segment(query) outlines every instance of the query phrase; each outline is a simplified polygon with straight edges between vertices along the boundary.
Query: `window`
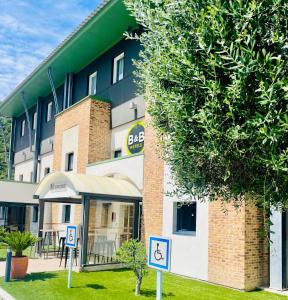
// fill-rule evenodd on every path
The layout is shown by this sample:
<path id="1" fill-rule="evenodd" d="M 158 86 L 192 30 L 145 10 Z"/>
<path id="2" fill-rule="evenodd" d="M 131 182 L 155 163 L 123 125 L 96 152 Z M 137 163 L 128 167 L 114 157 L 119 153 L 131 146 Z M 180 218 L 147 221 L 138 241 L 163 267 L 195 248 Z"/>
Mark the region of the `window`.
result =
<path id="1" fill-rule="evenodd" d="M 25 134 L 26 120 L 22 120 L 21 125 L 21 132 L 20 133 L 22 138 Z"/>
<path id="2" fill-rule="evenodd" d="M 23 174 L 20 174 L 19 177 L 19 181 L 23 181 Z"/>
<path id="3" fill-rule="evenodd" d="M 71 205 L 64 205 L 63 208 L 63 223 L 70 223 L 71 207 Z"/>
<path id="4" fill-rule="evenodd" d="M 30 182 L 33 182 L 33 172 L 30 172 Z"/>
<path id="5" fill-rule="evenodd" d="M 122 156 L 122 150 L 120 149 L 116 150 L 114 152 L 114 158 L 117 158 Z"/>
<path id="6" fill-rule="evenodd" d="M 44 170 L 44 176 L 48 175 L 50 172 L 50 167 L 46 167 Z"/>
<path id="7" fill-rule="evenodd" d="M 107 227 L 108 223 L 109 207 L 112 204 L 108 203 L 103 203 L 105 204 L 102 204 L 101 222 L 101 227 Z"/>
<path id="8" fill-rule="evenodd" d="M 34 112 L 32 122 L 32 130 L 36 130 L 37 124 L 37 114 L 38 113 Z"/>
<path id="9" fill-rule="evenodd" d="M 52 118 L 52 108 L 53 104 L 52 101 L 48 103 L 47 107 L 46 118 L 46 122 L 49 122 Z"/>
<path id="10" fill-rule="evenodd" d="M 32 215 L 32 222 L 36 223 L 37 221 L 38 223 L 38 218 L 39 210 L 38 206 L 33 206 L 32 210 L 33 208 Z"/>
<path id="11" fill-rule="evenodd" d="M 174 214 L 176 218 L 174 218 L 174 231 L 177 233 L 188 234 L 195 233 L 196 231 L 196 202 L 190 203 L 176 202 L 178 203 L 174 203 Z"/>
<path id="12" fill-rule="evenodd" d="M 74 153 L 72 152 L 66 155 L 66 171 L 73 171 L 74 165 Z"/>
<path id="13" fill-rule="evenodd" d="M 0 209 L 0 218 L 1 220 L 5 220 L 7 216 L 8 208 L 9 207 L 5 207 L 1 206 Z"/>
<path id="14" fill-rule="evenodd" d="M 113 84 L 123 79 L 124 75 L 124 52 L 114 58 L 113 71 Z"/>
<path id="15" fill-rule="evenodd" d="M 97 72 L 94 73 L 89 76 L 89 95 L 96 95 L 97 87 Z"/>

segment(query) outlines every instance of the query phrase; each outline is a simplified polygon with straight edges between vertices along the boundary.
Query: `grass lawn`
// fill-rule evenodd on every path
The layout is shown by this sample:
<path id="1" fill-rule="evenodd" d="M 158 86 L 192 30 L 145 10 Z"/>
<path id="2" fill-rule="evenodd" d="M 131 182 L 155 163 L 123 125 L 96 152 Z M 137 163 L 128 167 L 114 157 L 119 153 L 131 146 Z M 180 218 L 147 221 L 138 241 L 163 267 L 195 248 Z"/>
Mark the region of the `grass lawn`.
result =
<path id="1" fill-rule="evenodd" d="M 30 275 L 23 281 L 16 281 L 8 283 L 4 283 L 2 277 L 0 280 L 0 286 L 13 296 L 18 300 L 38 299 L 45 300 L 72 300 L 76 299 L 101 300 L 108 300 L 122 299 L 126 300 L 133 299 L 155 299 L 155 289 L 156 275 L 154 271 L 149 271 L 149 276 L 144 278 L 142 289 L 142 295 L 136 298 L 133 291 L 135 280 L 131 271 L 123 270 L 115 270 L 113 271 L 105 271 L 89 273 L 73 273 L 71 290 L 67 289 L 67 272 L 64 271 L 47 273 L 37 273 Z M 163 299 L 215 300 L 279 300 L 288 299 L 288 297 L 281 296 L 266 292 L 258 291 L 246 293 L 184 278 L 169 274 L 164 274 L 163 279 Z"/>

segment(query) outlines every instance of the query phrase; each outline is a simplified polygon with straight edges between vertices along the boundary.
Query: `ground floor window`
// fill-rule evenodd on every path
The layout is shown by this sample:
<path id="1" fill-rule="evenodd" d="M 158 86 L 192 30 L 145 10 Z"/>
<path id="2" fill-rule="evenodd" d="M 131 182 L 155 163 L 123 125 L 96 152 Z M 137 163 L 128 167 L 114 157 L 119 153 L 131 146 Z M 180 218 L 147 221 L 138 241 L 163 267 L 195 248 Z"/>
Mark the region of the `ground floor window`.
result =
<path id="1" fill-rule="evenodd" d="M 32 211 L 32 222 L 36 223 L 37 221 L 38 223 L 38 215 L 39 211 L 38 206 L 33 206 Z"/>
<path id="2" fill-rule="evenodd" d="M 175 233 L 184 234 L 192 234 L 196 232 L 196 224 L 197 206 L 196 202 L 187 203 L 179 202 L 175 202 L 174 205 L 174 231 Z"/>
<path id="3" fill-rule="evenodd" d="M 63 207 L 62 222 L 65 223 L 70 223 L 71 215 L 71 205 L 64 205 Z"/>

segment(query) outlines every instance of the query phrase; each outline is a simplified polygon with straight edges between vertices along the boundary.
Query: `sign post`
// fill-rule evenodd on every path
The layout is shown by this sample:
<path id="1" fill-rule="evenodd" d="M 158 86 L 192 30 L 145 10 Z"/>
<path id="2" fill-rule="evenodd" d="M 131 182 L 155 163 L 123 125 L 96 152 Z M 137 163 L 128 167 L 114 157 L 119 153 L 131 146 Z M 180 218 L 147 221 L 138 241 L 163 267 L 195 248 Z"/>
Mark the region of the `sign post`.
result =
<path id="1" fill-rule="evenodd" d="M 73 257 L 73 249 L 76 248 L 77 244 L 77 226 L 75 225 L 67 225 L 66 228 L 66 236 L 65 243 L 68 248 L 69 246 L 69 260 L 68 279 L 68 288 L 71 288 L 72 276 Z"/>
<path id="2" fill-rule="evenodd" d="M 148 262 L 148 266 L 157 270 L 157 283 L 156 300 L 161 300 L 162 298 L 162 271 L 164 271 L 169 272 L 170 268 L 170 263 L 171 245 L 171 241 L 172 240 L 161 237 L 149 237 L 149 245 Z"/>

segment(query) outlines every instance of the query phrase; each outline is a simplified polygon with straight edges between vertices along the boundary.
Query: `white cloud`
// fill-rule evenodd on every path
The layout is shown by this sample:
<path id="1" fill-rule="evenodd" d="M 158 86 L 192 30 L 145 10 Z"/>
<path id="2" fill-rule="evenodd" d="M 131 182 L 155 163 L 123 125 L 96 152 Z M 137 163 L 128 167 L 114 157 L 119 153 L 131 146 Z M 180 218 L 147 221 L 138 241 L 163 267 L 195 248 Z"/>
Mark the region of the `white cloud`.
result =
<path id="1" fill-rule="evenodd" d="M 27 1 L 17 0 L 11 0 L 7 1 L 0 1 L 0 100 L 5 98 L 26 76 L 30 74 L 33 70 L 90 12 L 99 4 L 100 0 L 81 0 L 58 1 L 50 0 L 31 0 Z"/>

